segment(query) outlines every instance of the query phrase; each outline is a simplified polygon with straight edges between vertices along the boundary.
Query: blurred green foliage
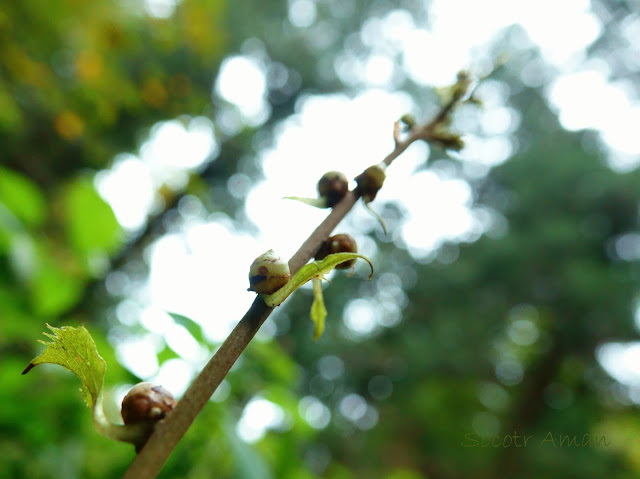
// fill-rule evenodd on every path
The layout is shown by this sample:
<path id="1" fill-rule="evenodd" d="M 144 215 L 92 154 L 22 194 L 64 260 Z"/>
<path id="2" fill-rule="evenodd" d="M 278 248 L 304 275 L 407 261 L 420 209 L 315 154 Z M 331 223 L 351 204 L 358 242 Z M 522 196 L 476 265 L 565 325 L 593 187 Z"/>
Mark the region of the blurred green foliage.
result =
<path id="1" fill-rule="evenodd" d="M 385 479 L 524 477 L 636 477 L 640 470 L 637 411 L 625 388 L 606 375 L 595 359 L 596 347 L 608 341 L 637 341 L 634 310 L 640 279 L 637 262 L 616 255 L 615 240 L 638 229 L 639 180 L 637 169 L 623 174 L 609 169 L 590 132 L 567 133 L 546 104 L 542 89 L 522 85 L 518 60 L 499 69 L 491 78 L 511 88 L 509 103 L 522 114 L 516 155 L 481 178 L 470 178 L 474 206 L 490 212 L 492 227 L 476 240 L 442 245 L 430 262 L 416 263 L 400 243 L 377 235 L 376 276 L 369 284 L 336 276 L 326 295 L 328 327 L 318 343 L 313 343 L 311 322 L 292 319 L 308 317 L 310 295 L 299 291 L 273 315 L 276 339 L 254 341 L 225 380 L 223 393 L 207 406 L 171 456 L 161 477 Z M 140 2 L 8 1 L 0 9 L 0 374 L 0 478 L 119 478 L 133 456 L 133 448 L 98 437 L 80 397 L 77 379 L 59 368 L 42 366 L 38 374 L 19 375 L 40 349 L 36 342 L 46 322 L 56 325 L 86 323 L 107 363 L 106 385 L 133 383 L 139 379 L 119 365 L 108 337 L 146 332 L 142 326 L 122 327 L 111 314 L 120 298 L 107 294 L 102 281 L 112 268 L 124 268 L 133 276 L 146 274 L 142 258 L 145 244 L 162 233 L 179 191 L 160 191 L 166 209 L 136 238 L 128 237 L 94 187 L 95 172 L 108 167 L 117 154 L 137 150 L 155 122 L 191 115 L 215 116 L 227 106 L 210 92 L 223 57 L 262 45 L 268 62 L 286 67 L 292 84 L 268 87 L 271 117 L 259 131 L 247 126 L 224 140 L 217 160 L 189 182 L 186 192 L 198 196 L 209 211 L 229 213 L 239 228 L 251 229 L 242 213 L 242 202 L 228 193 L 227 179 L 238 171 L 253 177 L 260 168 L 252 157 L 305 92 L 348 91 L 331 66 L 347 44 L 365 56 L 366 48 L 354 35 L 365 21 L 401 7 L 424 19 L 422 2 L 354 2 L 346 11 L 334 2 L 317 2 L 318 29 L 293 28 L 286 20 L 287 2 L 182 0 L 167 20 L 146 15 Z M 236 426 L 247 403 L 261 397 L 281 407 L 285 422 L 252 445 L 238 439 Z M 401 317 L 362 336 L 352 335 L 338 314 L 356 297 L 374 305 L 379 314 Z M 519 434 L 535 436 L 528 448 L 462 447 L 466 434 Z M 555 448 L 540 442 L 548 434 L 605 436 L 610 446 L 598 448 Z M 428 167 L 465 177 L 464 166 L 434 149 Z M 199 343 L 213 350 L 200 326 L 181 315 L 172 315 Z M 399 85 L 421 106 L 426 100 L 425 88 L 405 77 Z M 313 428 L 309 416 L 323 404 L 332 416 L 325 428 Z M 619 25 L 613 19 L 592 55 L 614 37 Z M 157 352 L 160 364 L 179 357 L 167 344 Z M 390 205 L 382 214 L 393 229 L 395 210 Z M 521 58 L 536 59 L 536 52 L 520 51 Z M 613 10 L 615 2 L 596 2 Z"/>
<path id="2" fill-rule="evenodd" d="M 210 92 L 215 63 L 224 50 L 226 34 L 221 25 L 225 5 L 221 2 L 185 2 L 170 22 L 145 15 L 140 2 L 119 6 L 103 1 L 91 2 L 63 1 L 54 5 L 39 1 L 6 3 L 0 13 L 0 104 L 0 134 L 2 138 L 2 169 L 0 175 L 0 249 L 5 267 L 0 282 L 3 292 L 28 304 L 16 304 L 15 300 L 2 301 L 0 315 L 6 323 L 19 324 L 24 314 L 53 319 L 79 302 L 88 281 L 104 274 L 105 260 L 122 246 L 125 238 L 110 208 L 97 194 L 93 186 L 93 172 L 110 164 L 116 154 L 133 149 L 155 121 L 183 114 L 202 114 L 210 109 Z"/>

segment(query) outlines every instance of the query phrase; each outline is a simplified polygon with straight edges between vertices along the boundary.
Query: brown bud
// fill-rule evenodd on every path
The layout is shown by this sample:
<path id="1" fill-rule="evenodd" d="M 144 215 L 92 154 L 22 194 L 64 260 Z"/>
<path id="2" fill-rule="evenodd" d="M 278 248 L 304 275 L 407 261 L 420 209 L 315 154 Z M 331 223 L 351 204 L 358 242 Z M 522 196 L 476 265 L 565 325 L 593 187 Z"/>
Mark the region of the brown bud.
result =
<path id="1" fill-rule="evenodd" d="M 122 402 L 121 414 L 125 424 L 129 424 L 145 422 L 154 422 L 164 418 L 176 405 L 177 403 L 171 394 L 161 386 L 156 386 L 147 382 L 141 382 L 134 386 L 125 397 Z"/>
<path id="2" fill-rule="evenodd" d="M 321 246 L 315 256 L 315 260 L 321 260 L 330 254 L 343 252 L 356 253 L 358 252 L 357 244 L 354 238 L 347 234 L 337 234 L 327 239 Z M 357 259 L 352 259 L 336 265 L 336 269 L 350 269 L 355 263 Z"/>
<path id="3" fill-rule="evenodd" d="M 357 183 L 356 192 L 360 194 L 366 203 L 368 203 L 374 200 L 379 190 L 382 186 L 386 177 L 384 169 L 378 165 L 373 165 L 364 170 L 364 171 L 354 179 Z"/>
<path id="4" fill-rule="evenodd" d="M 326 207 L 332 207 L 336 204 L 339 203 L 346 194 L 348 190 L 348 181 L 345 175 L 340 172 L 334 171 L 330 171 L 322 176 L 317 185 L 317 189 L 320 197 L 326 199 Z"/>

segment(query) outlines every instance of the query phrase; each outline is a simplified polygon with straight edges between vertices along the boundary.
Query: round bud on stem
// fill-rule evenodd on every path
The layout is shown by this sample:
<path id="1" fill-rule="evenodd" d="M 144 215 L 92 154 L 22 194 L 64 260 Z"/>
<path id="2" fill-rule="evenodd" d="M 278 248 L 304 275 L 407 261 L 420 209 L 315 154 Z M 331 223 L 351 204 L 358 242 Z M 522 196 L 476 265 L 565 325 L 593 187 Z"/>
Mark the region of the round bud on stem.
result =
<path id="1" fill-rule="evenodd" d="M 161 386 L 156 386 L 147 382 L 141 382 L 134 386 L 125 397 L 122 402 L 121 414 L 125 424 L 131 424 L 145 422 L 156 422 L 163 418 L 176 406 L 177 402 L 169 392 Z"/>
<path id="2" fill-rule="evenodd" d="M 386 177 L 386 173 L 382 167 L 378 165 L 373 165 L 364 170 L 364 171 L 354 179 L 357 183 L 356 192 L 360 194 L 366 203 L 368 203 L 374 200 L 379 190 L 382 186 Z"/>
<path id="3" fill-rule="evenodd" d="M 327 207 L 332 207 L 336 204 L 339 203 L 346 194 L 348 190 L 348 181 L 345 175 L 340 172 L 335 171 L 331 171 L 324 174 L 319 181 L 317 185 L 317 189 L 320 197 L 325 199 Z"/>
<path id="4" fill-rule="evenodd" d="M 274 293 L 286 284 L 290 278 L 290 271 L 288 263 L 275 254 L 273 250 L 269 250 L 254 260 L 250 268 L 249 277 L 250 286 L 248 290 L 261 294 L 269 295 Z"/>
<path id="5" fill-rule="evenodd" d="M 330 254 L 347 252 L 350 253 L 357 253 L 358 251 L 357 244 L 354 238 L 347 234 L 338 234 L 328 238 L 325 242 L 324 241 L 315 256 L 315 260 L 321 260 Z M 334 268 L 339 269 L 348 269 L 354 266 L 356 259 L 352 259 L 339 264 Z"/>

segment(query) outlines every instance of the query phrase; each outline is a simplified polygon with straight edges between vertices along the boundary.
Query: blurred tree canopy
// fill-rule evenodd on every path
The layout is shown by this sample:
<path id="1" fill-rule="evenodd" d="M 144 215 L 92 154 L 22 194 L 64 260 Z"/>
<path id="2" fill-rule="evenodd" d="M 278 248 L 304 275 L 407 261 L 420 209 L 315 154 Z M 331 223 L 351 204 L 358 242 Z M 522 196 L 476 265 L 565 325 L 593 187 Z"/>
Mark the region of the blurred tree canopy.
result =
<path id="1" fill-rule="evenodd" d="M 375 329 L 356 336 L 334 317 L 320 343 L 311 341 L 311 323 L 288 320 L 307 316 L 309 296 L 301 292 L 274 314 L 275 338 L 255 340 L 170 458 L 160 477 L 399 479 L 482 477 L 636 477 L 640 470 L 639 419 L 628 389 L 608 376 L 596 360 L 596 348 L 606 342 L 638 340 L 634 316 L 640 280 L 637 259 L 619 254 L 619 240 L 637 238 L 640 182 L 636 168 L 623 173 L 611 170 L 591 131 L 566 132 L 545 100 L 544 83 L 528 87 L 521 79 L 524 66 L 541 61 L 535 49 L 520 46 L 517 31 L 492 49 L 510 52 L 512 60 L 495 70 L 489 81 L 507 88 L 509 105 L 522 114 L 512 157 L 484 175 L 470 175 L 463 162 L 433 149 L 421 168 L 469 182 L 473 206 L 491 226 L 477 238 L 442 244 L 427 261 L 416 262 L 404 244 L 368 231 L 377 246 L 375 278 L 362 283 L 337 276 L 326 300 L 329 311 L 348 311 L 354 300 L 363 301 L 383 318 Z M 369 51 L 356 35 L 367 21 L 404 9 L 419 23 L 429 20 L 424 2 L 315 1 L 316 23 L 306 28 L 292 26 L 287 13 L 294 2 L 204 1 L 164 2 L 176 10 L 165 17 L 148 14 L 152 2 L 8 1 L 0 7 L 0 379 L 0 477 L 119 478 L 135 454 L 130 446 L 111 442 L 95 433 L 74 377 L 53 367 L 23 377 L 19 374 L 40 349 L 37 341 L 46 321 L 56 326 L 86 324 L 108 365 L 106 385 L 132 384 L 140 379 L 118 363 L 111 341 L 116 335 L 146 335 L 143 325 L 122 326 L 112 311 L 128 294 L 110 294 L 104 284 L 108 273 L 118 270 L 141 282 L 146 276 L 145 247 L 172 228 L 176 205 L 186 194 L 198 197 L 208 211 L 228 214 L 240 229 L 253 230 L 243 211 L 243 200 L 229 194 L 228 178 L 240 171 L 255 180 L 261 170 L 254 156 L 276 135 L 279 121 L 294 113 L 297 99 L 312 93 L 355 92 L 363 85 L 339 75 L 334 67 L 341 50 L 348 47 L 363 57 Z M 117 155 L 138 150 L 158 122 L 175 119 L 185 122 L 200 115 L 212 119 L 220 146 L 214 160 L 191 172 L 183 189 L 161 184 L 157 192 L 158 205 L 139 232 L 127 232 L 95 187 L 96 174 L 112 165 Z M 223 135 L 229 105 L 212 90 L 225 57 L 261 50 L 267 73 L 268 118 L 257 126 L 248 121 Z M 593 2 L 593 8 L 607 27 L 588 53 L 591 58 L 608 60 L 608 52 L 622 44 L 621 32 L 630 13 L 630 2 Z M 237 435 L 237 425 L 260 400 L 277 406 L 285 419 L 252 445 Z M 437 97 L 405 74 L 394 86 L 411 95 L 423 114 L 431 112 Z M 559 447 L 541 442 L 549 434 L 606 437 L 607 447 Z M 529 447 L 481 447 L 480 440 L 498 436 L 533 435 Z M 195 322 L 175 317 L 199 343 L 213 351 L 215 347 Z M 402 210 L 389 204 L 382 210 L 392 228 L 402 223 Z M 611 61 L 614 78 L 637 74 L 615 58 Z M 180 356 L 167 345 L 157 351 L 159 364 Z M 286 83 L 275 73 L 286 71 Z"/>

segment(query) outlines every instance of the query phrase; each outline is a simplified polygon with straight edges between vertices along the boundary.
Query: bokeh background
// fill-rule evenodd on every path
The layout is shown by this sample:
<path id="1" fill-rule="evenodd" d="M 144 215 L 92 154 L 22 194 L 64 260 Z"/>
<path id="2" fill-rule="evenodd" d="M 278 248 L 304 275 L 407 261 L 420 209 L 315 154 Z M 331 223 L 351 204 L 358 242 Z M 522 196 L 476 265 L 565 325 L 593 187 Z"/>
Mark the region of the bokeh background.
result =
<path id="1" fill-rule="evenodd" d="M 319 175 L 338 168 L 351 178 L 392 151 L 392 123 L 407 111 L 426 121 L 440 106 L 439 92 L 464 68 L 483 78 L 475 93 L 483 106 L 467 105 L 456 111 L 452 127 L 463 134 L 467 146 L 459 154 L 416 143 L 388 169 L 388 180 L 373 205 L 390 228 L 387 236 L 360 204 L 337 229 L 352 234 L 376 267 L 374 279 L 366 282 L 366 266 L 357 266 L 354 276 L 332 275 L 325 291 L 329 316 L 324 337 L 313 342 L 309 287 L 295 294 L 270 317 L 169 459 L 161 478 L 359 478 L 412 479 L 522 477 L 637 477 L 640 472 L 640 342 L 638 337 L 640 156 L 640 9 L 637 0 L 508 1 L 212 0 L 20 0 L 0 5 L 0 478 L 119 478 L 135 454 L 130 446 L 99 437 L 81 399 L 76 378 L 60 368 L 41 366 L 25 377 L 19 374 L 39 351 L 44 325 L 86 325 L 107 362 L 106 393 L 111 415 L 118 418 L 118 402 L 139 379 L 159 382 L 179 397 L 254 299 L 246 290 L 249 263 L 269 247 L 288 258 L 327 213 L 282 197 L 313 196 Z M 533 436 L 526 447 L 502 447 L 514 434 Z M 481 438 L 495 438 L 500 447 L 482 447 Z"/>

